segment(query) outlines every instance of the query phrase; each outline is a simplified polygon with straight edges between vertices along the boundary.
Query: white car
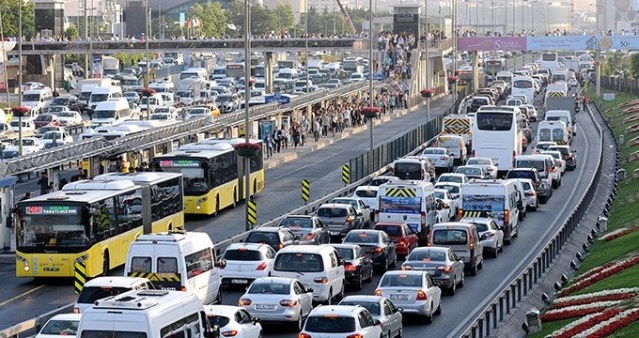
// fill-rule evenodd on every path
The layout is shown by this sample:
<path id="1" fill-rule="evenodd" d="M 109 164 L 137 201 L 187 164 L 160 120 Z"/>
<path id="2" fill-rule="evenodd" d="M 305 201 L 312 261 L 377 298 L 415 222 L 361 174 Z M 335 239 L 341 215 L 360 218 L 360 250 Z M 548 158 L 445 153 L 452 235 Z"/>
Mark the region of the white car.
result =
<path id="1" fill-rule="evenodd" d="M 539 143 L 538 141 L 533 149 L 532 154 L 538 154 L 548 149 L 549 147 L 557 145 L 557 143 L 553 141 L 540 141 Z"/>
<path id="2" fill-rule="evenodd" d="M 459 208 L 457 201 L 457 199 L 453 199 L 450 193 L 447 189 L 437 189 L 437 187 L 434 191 L 435 198 L 439 200 L 443 203 L 443 207 L 441 215 L 446 217 L 440 217 L 440 221 L 448 221 L 453 219 L 456 215 L 457 211 Z"/>
<path id="3" fill-rule="evenodd" d="M 206 117 L 212 117 L 211 112 L 209 108 L 203 107 L 193 107 L 186 112 L 184 116 L 184 120 L 188 120 L 197 118 Z"/>
<path id="4" fill-rule="evenodd" d="M 446 173 L 439 175 L 436 183 L 443 183 L 452 182 L 462 184 L 468 183 L 469 179 L 466 175 L 457 173 Z"/>
<path id="5" fill-rule="evenodd" d="M 356 73 L 352 73 L 348 81 L 350 83 L 360 82 L 364 82 L 365 80 L 364 74 L 355 72 Z"/>
<path id="6" fill-rule="evenodd" d="M 374 319 L 370 313 L 364 307 L 348 305 L 335 305 L 331 306 L 323 306 L 315 308 L 307 319 L 304 326 L 303 330 L 299 333 L 298 338 L 312 338 L 316 337 L 329 338 L 342 338 L 347 337 L 370 338 L 378 338 L 382 337 L 382 331 L 379 320 Z"/>
<path id="7" fill-rule="evenodd" d="M 305 318 L 307 318 L 313 309 L 313 298 L 312 289 L 304 287 L 300 281 L 296 279 L 280 277 L 266 277 L 257 279 L 250 285 L 246 292 L 240 298 L 239 305 L 248 311 L 250 314 L 259 318 L 264 322 L 271 322 L 291 324 L 295 332 L 299 332 L 302 328 Z"/>
<path id="8" fill-rule="evenodd" d="M 426 271 L 411 270 L 387 271 L 382 277 L 375 291 L 375 295 L 385 297 L 389 299 L 397 306 L 403 308 L 402 314 L 407 315 L 415 315 L 423 318 L 425 323 L 431 323 L 434 315 L 441 315 L 441 299 L 442 291 L 435 283 L 432 278 Z"/>
<path id="9" fill-rule="evenodd" d="M 366 228 L 370 227 L 374 219 L 374 213 L 371 212 L 371 207 L 359 198 L 357 197 L 336 197 L 332 199 L 327 203 L 351 205 L 359 215 L 360 212 L 362 215 L 362 226 Z"/>
<path id="10" fill-rule="evenodd" d="M 30 132 L 35 132 L 36 128 L 34 123 L 31 119 L 27 119 L 23 118 L 22 121 L 22 131 L 23 133 Z M 20 132 L 20 126 L 19 119 L 16 118 L 11 121 L 10 124 L 12 131 L 17 133 Z"/>
<path id="11" fill-rule="evenodd" d="M 444 189 L 449 191 L 453 200 L 459 200 L 454 203 L 458 207 L 456 208 L 461 208 L 461 195 L 463 187 L 463 183 L 451 182 L 439 182 L 441 183 L 436 183 L 434 186 L 435 189 Z"/>
<path id="12" fill-rule="evenodd" d="M 61 125 L 64 126 L 69 126 L 78 125 L 82 123 L 82 117 L 80 113 L 76 111 L 64 110 L 65 111 L 60 111 L 57 115 Z"/>
<path id="13" fill-rule="evenodd" d="M 273 260 L 276 253 L 271 246 L 267 244 L 251 243 L 233 243 L 224 252 L 223 257 L 226 262 L 226 266 L 220 270 L 223 285 L 249 285 L 253 280 L 263 277 L 270 276 L 272 270 Z"/>
<path id="14" fill-rule="evenodd" d="M 524 201 L 526 205 L 527 210 L 536 211 L 540 205 L 538 197 L 536 192 L 534 188 L 534 184 L 531 179 L 522 178 L 518 178 L 514 179 L 509 179 L 519 181 L 522 185 L 524 189 L 525 194 L 524 195 Z"/>
<path id="15" fill-rule="evenodd" d="M 379 209 L 379 201 L 378 196 L 379 186 L 360 186 L 356 188 L 356 189 L 353 195 L 354 198 L 358 198 L 364 202 L 364 203 L 370 207 L 371 212 Z"/>
<path id="16" fill-rule="evenodd" d="M 460 222 L 471 223 L 475 225 L 482 245 L 485 253 L 490 253 L 495 258 L 497 257 L 499 252 L 503 251 L 504 235 L 502 231 L 491 217 L 479 217 L 477 218 L 464 218 L 460 220 Z"/>
<path id="17" fill-rule="evenodd" d="M 367 309 L 373 318 L 380 321 L 380 325 L 383 331 L 383 337 L 388 338 L 401 338 L 402 336 L 403 327 L 401 309 L 397 307 L 388 299 L 384 297 L 365 295 L 346 296 L 338 305 L 358 305 Z"/>
<path id="18" fill-rule="evenodd" d="M 28 154 L 37 152 L 43 149 L 44 149 L 44 145 L 40 140 L 40 139 L 34 137 L 31 137 L 27 138 L 22 138 L 22 153 L 24 154 Z M 20 144 L 18 139 L 17 139 L 13 141 L 12 146 L 13 148 L 18 149 Z"/>
<path id="19" fill-rule="evenodd" d="M 547 151 L 543 151 L 539 154 L 544 154 L 551 155 L 559 165 L 561 169 L 561 173 L 562 175 L 566 172 L 567 166 L 566 168 L 566 163 L 563 158 L 563 156 L 560 151 L 550 150 L 545 150 Z"/>
<path id="20" fill-rule="evenodd" d="M 78 327 L 82 315 L 78 313 L 69 313 L 65 314 L 59 314 L 49 319 L 35 337 L 36 338 L 58 338 L 62 336 L 67 337 L 76 337 Z"/>
<path id="21" fill-rule="evenodd" d="M 23 92 L 26 91 L 44 89 L 49 88 L 49 87 L 42 83 L 38 82 L 25 82 L 22 86 L 22 90 Z"/>
<path id="22" fill-rule="evenodd" d="M 498 164 L 494 163 L 492 159 L 487 157 L 472 157 L 467 160 L 466 165 L 480 167 L 484 169 L 484 171 L 488 177 L 486 178 L 491 178 L 496 179 L 497 177 L 498 167 L 497 169 Z"/>
<path id="23" fill-rule="evenodd" d="M 65 131 L 50 131 L 45 133 L 40 140 L 44 145 L 44 148 L 47 149 L 68 144 L 73 143 L 74 141 L 73 137 Z"/>
<path id="24" fill-rule="evenodd" d="M 451 173 L 454 169 L 454 157 L 450 154 L 446 148 L 434 147 L 425 148 L 420 157 L 428 158 L 432 162 L 436 169 L 444 172 Z"/>
<path id="25" fill-rule="evenodd" d="M 248 311 L 241 307 L 225 305 L 204 305 L 204 311 L 211 328 L 218 325 L 220 337 L 258 338 L 262 338 L 262 327 L 258 318 L 252 316 Z"/>

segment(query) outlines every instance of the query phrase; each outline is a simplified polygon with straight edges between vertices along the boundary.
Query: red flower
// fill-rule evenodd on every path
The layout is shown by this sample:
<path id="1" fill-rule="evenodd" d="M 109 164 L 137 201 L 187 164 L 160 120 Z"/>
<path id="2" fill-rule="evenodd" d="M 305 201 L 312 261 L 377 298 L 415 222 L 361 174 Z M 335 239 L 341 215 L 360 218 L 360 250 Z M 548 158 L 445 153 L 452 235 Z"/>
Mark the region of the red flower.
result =
<path id="1" fill-rule="evenodd" d="M 603 307 L 593 307 L 591 308 L 582 309 L 576 310 L 566 311 L 546 313 L 542 314 L 540 318 L 542 322 L 548 322 L 566 319 L 571 318 L 580 317 L 599 312 L 605 308 Z"/>
<path id="2" fill-rule="evenodd" d="M 25 106 L 16 106 L 12 108 L 11 109 L 11 110 L 13 114 L 17 114 L 19 115 L 20 113 L 24 114 L 29 112 L 30 110 L 30 108 Z"/>
<path id="3" fill-rule="evenodd" d="M 635 311 L 627 316 L 618 320 L 613 321 L 602 327 L 598 330 L 589 335 L 589 338 L 602 338 L 609 337 L 613 333 L 618 330 L 633 323 L 639 319 L 639 310 L 635 309 Z"/>
<path id="4" fill-rule="evenodd" d="M 435 92 L 434 89 L 430 88 L 426 89 L 422 89 L 420 92 L 420 94 L 433 94 Z"/>
<path id="5" fill-rule="evenodd" d="M 593 317 L 588 321 L 580 324 L 558 335 L 555 335 L 554 338 L 569 338 L 575 335 L 592 327 L 597 324 L 610 319 L 623 311 L 617 307 L 612 309 L 608 309 L 599 314 L 598 314 Z"/>
<path id="6" fill-rule="evenodd" d="M 249 150 L 258 150 L 258 152 L 261 148 L 260 144 L 247 142 L 243 142 L 241 143 L 235 144 L 234 147 L 236 150 L 240 150 L 244 149 Z"/>
<path id="7" fill-rule="evenodd" d="M 607 295 L 597 297 L 578 299 L 571 301 L 563 302 L 550 305 L 552 309 L 564 308 L 565 307 L 580 305 L 603 301 L 610 301 L 621 300 L 631 298 L 638 294 L 636 293 L 625 293 L 621 294 L 617 294 Z"/>
<path id="8" fill-rule="evenodd" d="M 459 77 L 455 75 L 452 75 L 448 77 L 448 82 L 450 83 L 454 83 L 458 81 Z"/>
<path id="9" fill-rule="evenodd" d="M 361 113 L 366 114 L 376 114 L 381 112 L 381 108 L 372 106 L 366 106 L 368 107 L 363 107 L 360 109 Z"/>
<path id="10" fill-rule="evenodd" d="M 639 230 L 639 227 L 632 227 L 616 233 L 614 235 L 604 236 L 605 241 L 610 241 L 625 235 L 629 233 L 634 232 Z"/>
<path id="11" fill-rule="evenodd" d="M 637 256 L 613 267 L 605 271 L 600 272 L 590 276 L 590 278 L 581 278 L 574 284 L 562 290 L 558 295 L 562 297 L 574 292 L 581 290 L 588 286 L 622 271 L 635 265 L 639 263 L 639 256 Z"/>
<path id="12" fill-rule="evenodd" d="M 156 91 L 152 88 L 144 88 L 142 92 L 143 96 L 152 96 Z"/>

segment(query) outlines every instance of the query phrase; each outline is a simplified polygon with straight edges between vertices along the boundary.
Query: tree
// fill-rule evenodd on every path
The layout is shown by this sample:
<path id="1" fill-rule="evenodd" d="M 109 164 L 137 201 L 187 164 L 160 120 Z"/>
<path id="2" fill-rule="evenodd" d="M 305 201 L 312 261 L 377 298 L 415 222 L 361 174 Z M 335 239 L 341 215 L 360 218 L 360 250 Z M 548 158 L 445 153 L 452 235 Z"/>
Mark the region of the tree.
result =
<path id="1" fill-rule="evenodd" d="M 152 19 L 151 24 L 151 31 L 155 37 L 160 38 L 161 34 L 164 34 L 164 38 L 167 39 L 171 38 L 173 36 L 177 36 L 181 35 L 182 30 L 180 26 L 179 22 L 175 22 L 174 19 L 166 15 L 161 17 Z"/>
<path id="2" fill-rule="evenodd" d="M 2 20 L 2 24 L 3 32 L 5 37 L 18 37 L 19 28 L 18 27 L 20 7 L 21 0 L 3 0 L 0 6 L 0 16 Z M 35 19 L 34 14 L 35 8 L 33 2 L 25 1 L 22 5 L 22 26 L 23 36 L 28 39 L 35 36 Z"/>
<path id="3" fill-rule="evenodd" d="M 200 24 L 199 30 L 201 30 L 202 34 L 207 37 L 219 37 L 225 34 L 228 20 L 219 2 L 208 2 L 203 5 L 199 4 L 194 4 L 188 12 L 188 18 L 198 20 Z"/>
<path id="4" fill-rule="evenodd" d="M 289 31 L 293 28 L 295 24 L 294 20 L 295 20 L 293 11 L 291 5 L 279 3 L 274 10 L 270 11 L 271 20 L 271 24 L 272 30 L 280 30 Z"/>
<path id="5" fill-rule="evenodd" d="M 635 79 L 639 79 L 639 53 L 634 53 L 630 55 L 629 69 L 631 76 Z"/>
<path id="6" fill-rule="evenodd" d="M 65 30 L 64 34 L 67 39 L 71 41 L 77 40 L 79 35 L 78 29 L 74 26 L 70 26 Z"/>

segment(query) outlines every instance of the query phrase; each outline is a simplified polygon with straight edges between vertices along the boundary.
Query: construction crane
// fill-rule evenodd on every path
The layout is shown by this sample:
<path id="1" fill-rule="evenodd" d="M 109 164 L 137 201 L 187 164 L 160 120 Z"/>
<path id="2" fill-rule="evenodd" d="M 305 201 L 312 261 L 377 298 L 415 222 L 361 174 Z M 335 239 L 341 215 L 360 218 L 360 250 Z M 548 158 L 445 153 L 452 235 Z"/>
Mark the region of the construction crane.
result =
<path id="1" fill-rule="evenodd" d="M 340 1 L 341 0 L 336 0 L 341 12 L 343 19 L 346 23 L 352 35 L 356 35 L 357 33 L 356 29 L 348 13 Z"/>

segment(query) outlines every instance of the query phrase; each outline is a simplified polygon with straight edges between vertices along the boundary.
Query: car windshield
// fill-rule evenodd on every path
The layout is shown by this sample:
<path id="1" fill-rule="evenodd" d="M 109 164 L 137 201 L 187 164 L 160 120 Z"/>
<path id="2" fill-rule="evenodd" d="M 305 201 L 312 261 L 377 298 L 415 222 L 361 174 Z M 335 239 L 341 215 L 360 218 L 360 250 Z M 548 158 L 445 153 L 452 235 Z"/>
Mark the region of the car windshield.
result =
<path id="1" fill-rule="evenodd" d="M 534 168 L 538 170 L 539 172 L 543 172 L 545 168 L 544 167 L 545 164 L 543 159 L 539 160 L 525 160 L 521 159 L 516 161 L 516 167 L 519 168 Z"/>
<path id="2" fill-rule="evenodd" d="M 378 193 L 378 191 L 376 190 L 368 189 L 364 189 L 362 190 L 356 190 L 355 195 L 362 198 L 376 198 Z"/>
<path id="3" fill-rule="evenodd" d="M 311 219 L 307 218 L 288 218 L 281 221 L 280 226 L 283 227 L 291 229 L 299 228 L 303 228 L 312 229 L 313 227 L 313 223 Z"/>
<path id="4" fill-rule="evenodd" d="M 252 283 L 248 291 L 249 294 L 278 294 L 285 295 L 290 293 L 290 289 L 289 284 L 277 283 Z"/>
<path id="5" fill-rule="evenodd" d="M 507 173 L 507 178 L 527 178 L 534 179 L 535 175 L 532 171 L 524 170 L 512 170 Z"/>
<path id="6" fill-rule="evenodd" d="M 450 175 L 441 175 L 438 180 L 438 182 L 452 182 L 463 183 L 463 181 L 462 177 Z"/>
<path id="7" fill-rule="evenodd" d="M 346 217 L 348 214 L 347 210 L 343 208 L 327 207 L 323 208 L 320 208 L 316 214 L 320 217 Z"/>
<path id="8" fill-rule="evenodd" d="M 552 147 L 552 146 L 548 148 L 548 150 L 557 151 L 558 151 L 563 155 L 565 156 L 570 154 L 570 152 L 568 148 L 564 147 Z"/>
<path id="9" fill-rule="evenodd" d="M 272 246 L 277 246 L 280 242 L 278 233 L 275 232 L 251 231 L 244 242 L 251 243 L 264 243 L 268 244 Z"/>
<path id="10" fill-rule="evenodd" d="M 422 285 L 421 275 L 411 274 L 385 274 L 379 284 L 382 287 L 421 287 Z"/>
<path id="11" fill-rule="evenodd" d="M 336 248 L 340 257 L 347 261 L 350 261 L 354 259 L 354 253 L 353 249 L 349 248 Z"/>
<path id="12" fill-rule="evenodd" d="M 88 304 L 92 304 L 97 300 L 102 299 L 108 297 L 115 296 L 120 294 L 131 290 L 131 288 L 117 287 L 88 287 L 84 286 L 78 297 L 78 303 Z"/>
<path id="13" fill-rule="evenodd" d="M 356 328 L 355 323 L 355 319 L 351 317 L 329 316 L 312 316 L 308 318 L 304 327 L 304 330 L 310 332 L 333 333 L 349 333 L 355 331 Z"/>
<path id="14" fill-rule="evenodd" d="M 440 189 L 444 189 L 448 190 L 451 194 L 456 194 L 460 192 L 460 187 L 452 185 L 437 185 L 436 188 Z"/>
<path id="15" fill-rule="evenodd" d="M 50 115 L 38 115 L 40 116 L 36 117 L 35 121 L 50 121 L 52 120 L 52 116 Z"/>
<path id="16" fill-rule="evenodd" d="M 484 232 L 488 231 L 489 229 L 488 225 L 485 223 L 479 222 L 477 223 L 473 223 L 475 226 L 477 230 L 477 232 L 481 233 Z"/>
<path id="17" fill-rule="evenodd" d="M 273 270 L 278 271 L 309 272 L 320 272 L 324 270 L 322 258 L 320 254 L 306 253 L 296 253 L 291 252 L 287 253 L 281 253 L 276 256 Z"/>
<path id="18" fill-rule="evenodd" d="M 442 261 L 440 262 L 446 261 L 446 253 L 444 250 L 436 249 L 418 249 L 420 250 L 415 250 L 408 256 L 407 261 Z"/>
<path id="19" fill-rule="evenodd" d="M 469 158 L 467 162 L 468 165 L 489 165 L 491 164 L 490 160 L 486 159 L 476 158 Z"/>
<path id="20" fill-rule="evenodd" d="M 399 177 L 400 179 L 409 180 L 422 180 L 422 168 L 420 163 L 395 163 L 393 172 L 395 176 Z"/>
<path id="21" fill-rule="evenodd" d="M 467 232 L 463 230 L 451 229 L 441 229 L 439 230 L 434 230 L 433 235 L 432 244 L 437 245 L 465 245 L 468 241 L 467 236 Z"/>
<path id="22" fill-rule="evenodd" d="M 258 261 L 262 260 L 262 255 L 260 251 L 255 250 L 237 249 L 227 250 L 224 254 L 224 259 L 228 261 Z"/>
<path id="23" fill-rule="evenodd" d="M 440 199 L 446 199 L 447 197 L 445 193 L 441 191 L 436 191 L 434 192 L 435 198 Z"/>
<path id="24" fill-rule="evenodd" d="M 225 327 L 230 321 L 231 320 L 227 317 L 218 315 L 207 315 L 210 327 L 214 327 L 216 325 L 221 328 Z"/>
<path id="25" fill-rule="evenodd" d="M 470 168 L 464 167 L 466 168 L 460 167 L 456 170 L 456 173 L 459 173 L 464 174 L 468 176 L 481 176 L 481 169 L 477 168 Z"/>
<path id="26" fill-rule="evenodd" d="M 445 154 L 445 150 L 443 149 L 438 149 L 428 148 L 424 150 L 422 154 L 426 154 L 424 155 L 431 154 Z"/>
<path id="27" fill-rule="evenodd" d="M 60 112 L 59 117 L 74 117 L 75 115 L 75 113 L 73 112 Z"/>
<path id="28" fill-rule="evenodd" d="M 374 316 L 376 315 L 380 315 L 380 312 L 381 308 L 379 303 L 377 302 L 365 302 L 347 301 L 345 302 L 343 301 L 338 304 L 341 305 L 350 305 L 354 306 L 358 305 L 363 307 L 368 310 L 370 314 Z"/>
<path id="29" fill-rule="evenodd" d="M 350 231 L 343 240 L 343 243 L 357 243 L 370 244 L 374 244 L 378 243 L 378 236 L 376 233 L 364 232 L 358 232 Z"/>
<path id="30" fill-rule="evenodd" d="M 41 335 L 48 335 L 71 336 L 75 336 L 79 325 L 79 320 L 60 320 L 52 319 L 43 327 L 38 336 Z"/>

